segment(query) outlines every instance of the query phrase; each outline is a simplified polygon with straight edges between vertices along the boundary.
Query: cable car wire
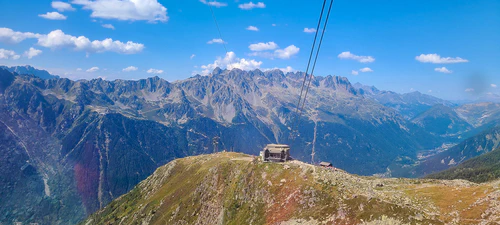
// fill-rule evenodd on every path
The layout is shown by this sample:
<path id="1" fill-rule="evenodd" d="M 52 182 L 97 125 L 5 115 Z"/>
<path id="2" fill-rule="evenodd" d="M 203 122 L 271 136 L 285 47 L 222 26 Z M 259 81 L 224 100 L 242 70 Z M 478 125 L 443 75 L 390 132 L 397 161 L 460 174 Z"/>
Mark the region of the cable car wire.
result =
<path id="1" fill-rule="evenodd" d="M 321 11 L 317 26 L 313 43 L 311 47 L 310 55 L 309 58 L 307 66 L 302 84 L 300 93 L 299 98 L 295 112 L 295 117 L 292 121 L 291 132 L 289 139 L 293 137 L 295 129 L 295 125 L 300 118 L 297 116 L 299 115 L 300 103 L 301 103 L 304 89 L 306 83 L 310 65 L 313 55 L 316 44 L 318 34 L 324 12 L 325 7 L 327 0 L 324 0 Z"/>
<path id="2" fill-rule="evenodd" d="M 224 39 L 223 40 L 222 36 L 217 20 L 215 16 L 215 14 L 213 10 L 212 6 L 209 1 L 208 4 L 210 8 L 211 13 L 213 18 L 219 34 L 219 36 L 222 41 L 223 46 L 225 50 L 226 54 L 226 56 L 228 52 L 226 46 Z"/>
<path id="3" fill-rule="evenodd" d="M 321 47 L 324 35 L 328 22 L 331 10 L 333 3 L 334 0 L 331 0 L 331 1 L 327 15 L 320 40 L 313 65 L 311 73 L 311 76 L 309 77 L 309 81 L 307 86 L 304 98 L 300 112 L 299 116 L 301 116 L 302 113 L 305 105 L 305 103 L 312 80 L 314 76 L 314 72 L 320 49 Z M 300 123 L 300 122 L 301 121 L 297 122 Z"/>

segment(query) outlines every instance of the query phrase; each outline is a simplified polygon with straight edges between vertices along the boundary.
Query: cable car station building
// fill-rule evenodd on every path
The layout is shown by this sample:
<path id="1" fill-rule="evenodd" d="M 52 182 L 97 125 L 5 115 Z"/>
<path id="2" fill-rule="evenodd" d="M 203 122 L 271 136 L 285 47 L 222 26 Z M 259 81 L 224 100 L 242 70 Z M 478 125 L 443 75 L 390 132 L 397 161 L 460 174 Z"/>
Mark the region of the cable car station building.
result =
<path id="1" fill-rule="evenodd" d="M 262 159 L 262 161 L 267 162 L 285 162 L 291 159 L 290 154 L 290 148 L 288 145 L 280 144 L 268 144 L 260 153 L 260 155 Z"/>

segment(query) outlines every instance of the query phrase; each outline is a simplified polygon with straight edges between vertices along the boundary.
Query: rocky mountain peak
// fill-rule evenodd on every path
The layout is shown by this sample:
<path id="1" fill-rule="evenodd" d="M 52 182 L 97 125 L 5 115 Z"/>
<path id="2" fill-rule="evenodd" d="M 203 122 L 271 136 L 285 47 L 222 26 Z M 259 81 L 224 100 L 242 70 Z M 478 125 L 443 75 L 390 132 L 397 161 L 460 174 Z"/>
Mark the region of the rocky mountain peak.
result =
<path id="1" fill-rule="evenodd" d="M 43 79 L 48 79 L 59 78 L 59 76 L 53 75 L 48 72 L 49 71 L 37 69 L 29 65 L 24 65 L 26 66 L 14 66 L 10 67 L 4 66 L 0 66 L 0 68 L 6 69 L 7 70 L 11 72 L 14 72 L 21 75 L 33 75 Z"/>

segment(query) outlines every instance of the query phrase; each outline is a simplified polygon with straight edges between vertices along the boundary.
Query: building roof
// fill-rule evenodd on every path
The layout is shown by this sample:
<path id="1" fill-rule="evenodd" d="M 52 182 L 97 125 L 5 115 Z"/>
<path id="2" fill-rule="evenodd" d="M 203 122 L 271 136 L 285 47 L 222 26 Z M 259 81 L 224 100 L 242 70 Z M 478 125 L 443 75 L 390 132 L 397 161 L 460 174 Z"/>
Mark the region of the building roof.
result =
<path id="1" fill-rule="evenodd" d="M 289 145 L 281 144 L 269 144 L 265 147 L 268 148 L 290 148 L 290 147 Z"/>
<path id="2" fill-rule="evenodd" d="M 332 166 L 332 164 L 328 162 L 322 162 L 321 161 L 320 166 Z"/>

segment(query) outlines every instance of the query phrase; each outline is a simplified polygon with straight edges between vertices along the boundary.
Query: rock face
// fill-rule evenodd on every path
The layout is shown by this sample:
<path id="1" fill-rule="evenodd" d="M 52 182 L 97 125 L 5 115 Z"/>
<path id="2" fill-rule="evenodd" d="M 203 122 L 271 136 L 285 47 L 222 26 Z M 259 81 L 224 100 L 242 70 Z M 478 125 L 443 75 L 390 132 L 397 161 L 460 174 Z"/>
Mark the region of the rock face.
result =
<path id="1" fill-rule="evenodd" d="M 113 199 L 126 193 L 160 166 L 176 158 L 213 152 L 212 138 L 220 137 L 218 148 L 253 154 L 269 143 L 288 143 L 294 150 L 292 157 L 308 161 L 313 148 L 316 153 L 316 160 L 329 161 L 335 166 L 354 173 L 368 175 L 384 171 L 390 163 L 399 157 L 415 157 L 417 150 L 431 148 L 441 144 L 440 139 L 402 117 L 394 110 L 365 97 L 343 77 L 330 76 L 314 78 L 295 139 L 288 139 L 304 73 L 284 73 L 278 70 L 266 72 L 216 69 L 210 76 L 196 76 L 182 81 L 171 83 L 157 77 L 134 81 L 119 80 L 109 81 L 99 79 L 74 81 L 62 78 L 44 79 L 31 75 L 21 75 L 0 69 L 0 120 L 2 144 L 2 168 L 0 176 L 1 199 L 13 198 L 12 203 L 0 202 L 0 222 L 8 221 L 35 222 L 53 224 L 70 224 L 103 207 Z M 48 205 L 42 208 L 37 204 L 44 201 Z M 26 191 L 37 196 L 23 195 Z"/>
<path id="2" fill-rule="evenodd" d="M 469 224 L 492 224 L 500 222 L 500 211 L 498 207 L 500 194 L 499 181 L 480 185 L 464 181 L 411 180 L 407 179 L 384 179 L 354 176 L 340 170 L 336 171 L 296 161 L 281 164 L 261 162 L 251 156 L 235 153 L 220 153 L 179 159 L 161 167 L 148 178 L 140 183 L 129 193 L 120 197 L 81 223 L 86 225 L 95 224 L 278 224 Z"/>

